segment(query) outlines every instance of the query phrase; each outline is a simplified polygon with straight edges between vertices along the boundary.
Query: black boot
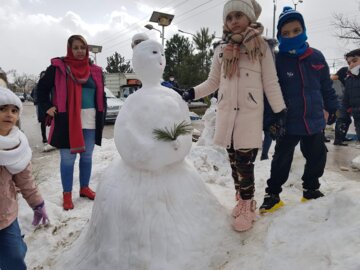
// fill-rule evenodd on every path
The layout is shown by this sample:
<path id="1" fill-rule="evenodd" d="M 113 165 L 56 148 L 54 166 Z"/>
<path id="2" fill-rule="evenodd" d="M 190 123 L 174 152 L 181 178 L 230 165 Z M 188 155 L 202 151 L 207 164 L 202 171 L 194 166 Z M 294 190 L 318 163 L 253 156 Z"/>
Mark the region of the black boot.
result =
<path id="1" fill-rule="evenodd" d="M 348 144 L 344 143 L 341 141 L 335 140 L 333 144 L 339 146 L 348 146 Z"/>

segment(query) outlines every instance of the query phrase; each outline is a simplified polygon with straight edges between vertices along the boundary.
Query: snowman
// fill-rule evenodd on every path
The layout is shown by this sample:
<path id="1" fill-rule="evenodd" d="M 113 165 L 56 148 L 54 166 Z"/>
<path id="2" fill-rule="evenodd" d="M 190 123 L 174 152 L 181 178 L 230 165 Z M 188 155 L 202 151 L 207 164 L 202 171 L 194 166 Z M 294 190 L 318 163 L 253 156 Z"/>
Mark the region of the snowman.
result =
<path id="1" fill-rule="evenodd" d="M 115 124 L 114 139 L 120 157 L 115 159 L 103 175 L 98 188 L 91 219 L 87 228 L 72 247 L 60 260 L 59 269 L 152 270 L 191 270 L 218 269 L 229 259 L 229 243 L 238 237 L 231 229 L 229 215 L 208 190 L 196 170 L 185 158 L 189 152 L 192 144 L 189 113 L 187 105 L 177 93 L 159 84 L 165 67 L 165 60 L 163 48 L 159 43 L 152 40 L 146 40 L 137 45 L 133 52 L 133 67 L 143 84 L 142 88 L 128 97 L 119 114 Z M 236 245 L 240 242 L 237 238 Z"/>

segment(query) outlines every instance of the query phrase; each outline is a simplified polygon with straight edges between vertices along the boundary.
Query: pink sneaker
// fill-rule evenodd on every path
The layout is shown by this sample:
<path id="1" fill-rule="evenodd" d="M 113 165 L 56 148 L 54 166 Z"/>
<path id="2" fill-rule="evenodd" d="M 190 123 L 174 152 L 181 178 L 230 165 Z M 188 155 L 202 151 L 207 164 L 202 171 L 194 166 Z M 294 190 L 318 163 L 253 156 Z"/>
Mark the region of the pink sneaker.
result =
<path id="1" fill-rule="evenodd" d="M 240 199 L 237 205 L 234 209 L 233 211 L 233 215 L 237 214 L 234 221 L 233 222 L 232 227 L 233 225 L 234 230 L 242 232 L 251 229 L 254 221 L 256 220 L 256 212 L 255 214 L 256 206 L 256 201 L 252 199 L 250 200 L 244 200 Z M 238 209 L 235 211 L 236 207 Z"/>

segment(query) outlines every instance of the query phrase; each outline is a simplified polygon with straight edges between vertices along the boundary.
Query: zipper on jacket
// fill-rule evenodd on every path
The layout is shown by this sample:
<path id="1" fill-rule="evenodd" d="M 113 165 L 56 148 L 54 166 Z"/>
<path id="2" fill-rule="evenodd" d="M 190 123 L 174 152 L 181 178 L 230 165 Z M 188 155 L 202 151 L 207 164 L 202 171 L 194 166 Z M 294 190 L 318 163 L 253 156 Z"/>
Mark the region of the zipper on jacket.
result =
<path id="1" fill-rule="evenodd" d="M 307 108 L 305 92 L 304 85 L 304 76 L 301 67 L 300 60 L 298 60 L 298 65 L 299 71 L 301 78 L 302 85 L 301 86 L 302 94 L 301 92 L 304 102 L 304 108 L 303 119 L 305 126 L 305 128 L 309 135 L 311 132 L 310 128 L 306 119 Z"/>

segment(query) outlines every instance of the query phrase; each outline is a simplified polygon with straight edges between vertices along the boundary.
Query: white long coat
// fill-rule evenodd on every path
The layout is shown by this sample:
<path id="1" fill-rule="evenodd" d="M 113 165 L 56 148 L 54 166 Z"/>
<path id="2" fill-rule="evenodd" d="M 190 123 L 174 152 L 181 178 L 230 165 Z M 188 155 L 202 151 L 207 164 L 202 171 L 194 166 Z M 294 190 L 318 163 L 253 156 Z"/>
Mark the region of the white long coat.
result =
<path id="1" fill-rule="evenodd" d="M 224 78 L 224 71 L 222 67 L 223 53 L 226 44 L 221 44 L 215 50 L 210 72 L 207 80 L 194 88 L 195 94 L 195 100 L 209 95 L 219 88 L 214 143 L 223 147 L 229 148 L 233 139 L 234 149 L 260 148 L 262 144 L 263 114 L 264 108 L 264 94 L 265 94 L 273 111 L 276 113 L 286 108 L 279 85 L 274 62 L 272 54 L 268 45 L 265 56 L 262 60 L 250 61 L 243 47 L 240 51 L 240 57 L 238 67 L 238 74 L 234 74 L 231 78 Z"/>

